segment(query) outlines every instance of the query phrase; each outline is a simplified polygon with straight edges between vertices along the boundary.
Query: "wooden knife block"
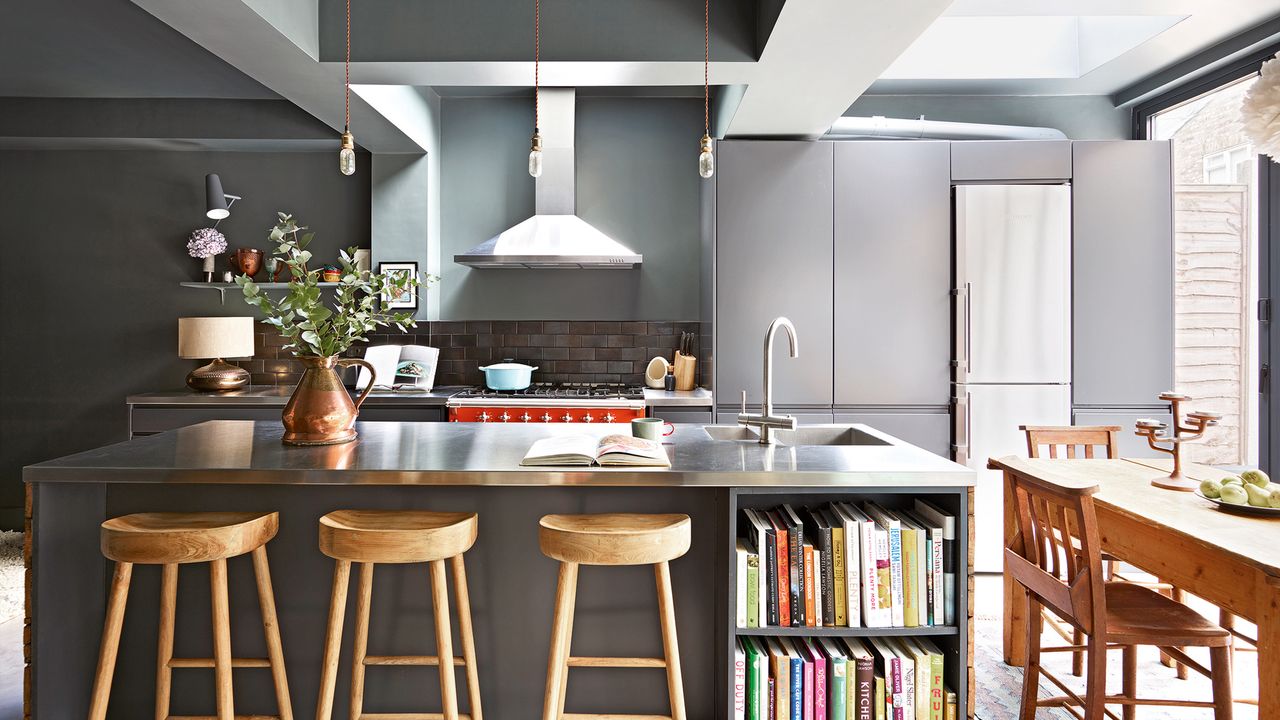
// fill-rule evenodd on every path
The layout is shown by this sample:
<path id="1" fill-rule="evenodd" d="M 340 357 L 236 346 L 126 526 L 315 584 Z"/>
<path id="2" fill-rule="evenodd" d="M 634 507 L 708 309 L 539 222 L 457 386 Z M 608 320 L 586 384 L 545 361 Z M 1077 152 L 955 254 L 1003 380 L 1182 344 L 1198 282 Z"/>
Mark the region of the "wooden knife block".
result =
<path id="1" fill-rule="evenodd" d="M 673 364 L 676 390 L 685 391 L 693 390 L 696 386 L 696 374 L 697 360 L 696 356 L 684 354 L 676 351 Z"/>

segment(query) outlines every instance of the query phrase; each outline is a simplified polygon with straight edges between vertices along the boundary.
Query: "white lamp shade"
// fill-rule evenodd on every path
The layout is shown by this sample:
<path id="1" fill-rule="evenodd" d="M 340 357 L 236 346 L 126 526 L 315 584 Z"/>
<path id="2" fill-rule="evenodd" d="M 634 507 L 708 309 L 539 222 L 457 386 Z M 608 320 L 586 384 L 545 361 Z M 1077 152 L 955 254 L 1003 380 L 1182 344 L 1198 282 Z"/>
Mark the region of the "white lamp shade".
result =
<path id="1" fill-rule="evenodd" d="M 250 357 L 254 356 L 253 317 L 188 317 L 178 319 L 178 356 L 184 359 L 205 359 Z"/>

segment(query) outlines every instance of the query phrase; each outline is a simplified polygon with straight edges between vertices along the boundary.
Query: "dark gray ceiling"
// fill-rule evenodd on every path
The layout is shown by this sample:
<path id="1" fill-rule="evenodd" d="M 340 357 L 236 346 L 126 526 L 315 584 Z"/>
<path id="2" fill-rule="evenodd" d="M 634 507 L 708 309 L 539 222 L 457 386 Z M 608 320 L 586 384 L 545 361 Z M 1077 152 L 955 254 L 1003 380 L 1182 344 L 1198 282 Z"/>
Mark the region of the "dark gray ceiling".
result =
<path id="1" fill-rule="evenodd" d="M 411 61 L 428 62 L 527 61 L 533 57 L 534 0 L 361 0 L 352 3 L 352 61 Z M 682 61 L 703 59 L 703 5 L 695 0 L 541 0 L 541 59 L 548 61 Z M 730 62 L 756 61 L 783 1 L 763 0 L 759 19 L 756 0 L 717 0 L 711 3 L 711 59 Z M 320 56 L 325 61 L 342 61 L 344 54 L 346 0 L 319 0 Z"/>
<path id="2" fill-rule="evenodd" d="M 182 97 L 254 99 L 272 99 L 278 96 L 128 0 L 36 0 L 6 3 L 0 47 L 0 96 L 33 97 L 102 97 L 119 98 Z"/>

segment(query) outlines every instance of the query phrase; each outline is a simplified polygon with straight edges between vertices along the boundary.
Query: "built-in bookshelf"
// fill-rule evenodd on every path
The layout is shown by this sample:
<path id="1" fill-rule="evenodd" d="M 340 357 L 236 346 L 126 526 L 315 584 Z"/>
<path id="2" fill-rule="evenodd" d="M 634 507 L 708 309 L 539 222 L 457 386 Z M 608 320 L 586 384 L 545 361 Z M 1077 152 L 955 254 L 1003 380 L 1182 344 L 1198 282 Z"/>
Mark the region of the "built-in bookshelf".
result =
<path id="1" fill-rule="evenodd" d="M 729 515 L 724 530 L 728 553 L 726 567 L 728 582 L 720 598 L 727 609 L 723 632 L 724 664 L 720 670 L 725 681 L 724 719 L 732 720 L 736 717 L 735 666 L 735 648 L 738 638 L 845 638 L 866 640 L 882 638 L 917 638 L 943 654 L 943 676 L 945 687 L 956 694 L 958 718 L 972 717 L 969 709 L 972 690 L 972 615 L 970 605 L 972 582 L 970 539 L 972 488 L 949 486 L 928 487 L 900 486 L 878 486 L 863 488 L 836 488 L 827 487 L 739 488 L 731 490 L 727 510 Z M 788 504 L 794 507 L 819 507 L 831 502 L 853 503 L 860 506 L 869 501 L 892 511 L 911 509 L 918 496 L 955 518 L 953 615 L 951 623 L 910 627 L 784 626 L 738 627 L 737 550 L 742 509 L 765 510 Z"/>

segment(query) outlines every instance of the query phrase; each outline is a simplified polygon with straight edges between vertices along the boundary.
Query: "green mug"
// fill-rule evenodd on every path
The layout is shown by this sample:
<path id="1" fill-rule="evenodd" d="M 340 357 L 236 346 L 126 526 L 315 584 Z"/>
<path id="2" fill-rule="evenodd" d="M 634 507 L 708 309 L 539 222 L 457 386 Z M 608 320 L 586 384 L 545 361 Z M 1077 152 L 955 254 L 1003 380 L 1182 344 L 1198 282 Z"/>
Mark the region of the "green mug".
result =
<path id="1" fill-rule="evenodd" d="M 671 435 L 674 431 L 674 425 L 659 418 L 636 418 L 631 421 L 631 429 L 633 437 L 657 441 L 664 437 Z"/>

